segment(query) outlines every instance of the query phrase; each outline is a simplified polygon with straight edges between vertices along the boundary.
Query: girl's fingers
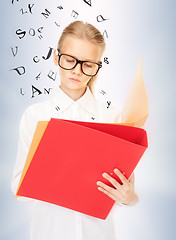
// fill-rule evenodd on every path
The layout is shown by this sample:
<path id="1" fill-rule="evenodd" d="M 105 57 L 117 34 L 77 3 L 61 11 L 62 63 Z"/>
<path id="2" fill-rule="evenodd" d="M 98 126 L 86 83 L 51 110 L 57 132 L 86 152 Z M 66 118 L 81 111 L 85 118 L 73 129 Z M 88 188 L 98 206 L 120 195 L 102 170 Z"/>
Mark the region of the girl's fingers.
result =
<path id="1" fill-rule="evenodd" d="M 104 193 L 108 196 L 115 201 L 117 201 L 117 198 L 112 194 L 103 188 L 102 187 L 98 187 L 98 191 L 99 190 Z"/>
<path id="2" fill-rule="evenodd" d="M 106 179 L 117 189 L 121 186 L 117 181 L 108 174 L 107 173 L 103 173 L 102 176 Z"/>
<path id="3" fill-rule="evenodd" d="M 130 178 L 129 181 L 132 185 L 134 185 L 135 177 L 134 178 L 134 173 L 133 172 Z"/>
<path id="4" fill-rule="evenodd" d="M 114 169 L 115 174 L 119 177 L 122 182 L 122 184 L 126 185 L 129 184 L 128 180 L 127 179 L 118 169 Z"/>
<path id="5" fill-rule="evenodd" d="M 100 181 L 99 182 L 98 180 L 97 185 L 102 188 L 108 192 L 112 194 L 114 194 L 115 191 L 117 191 L 113 188 L 107 185 Z"/>

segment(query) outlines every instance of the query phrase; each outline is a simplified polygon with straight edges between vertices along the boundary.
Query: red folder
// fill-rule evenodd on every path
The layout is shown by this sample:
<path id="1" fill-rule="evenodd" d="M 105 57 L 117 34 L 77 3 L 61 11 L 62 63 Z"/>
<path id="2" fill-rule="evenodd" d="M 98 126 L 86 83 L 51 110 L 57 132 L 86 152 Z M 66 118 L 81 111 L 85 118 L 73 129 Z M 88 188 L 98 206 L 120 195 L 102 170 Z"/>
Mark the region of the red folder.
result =
<path id="1" fill-rule="evenodd" d="M 106 195 L 98 190 L 96 182 L 99 180 L 111 186 L 113 186 L 101 176 L 103 172 L 112 173 L 112 177 L 121 182 L 113 172 L 114 168 L 118 168 L 122 172 L 129 178 L 144 152 L 148 146 L 147 141 L 147 135 L 144 129 L 134 127 L 115 124 L 83 122 L 58 119 L 51 119 L 50 122 L 39 122 L 37 126 L 30 150 L 34 153 L 29 152 L 28 157 L 16 195 L 32 198 L 58 205 L 64 207 L 105 220 L 113 205 L 114 201 Z M 44 135 L 41 131 L 41 124 L 43 124 Z M 38 143 L 35 141 L 38 136 Z"/>

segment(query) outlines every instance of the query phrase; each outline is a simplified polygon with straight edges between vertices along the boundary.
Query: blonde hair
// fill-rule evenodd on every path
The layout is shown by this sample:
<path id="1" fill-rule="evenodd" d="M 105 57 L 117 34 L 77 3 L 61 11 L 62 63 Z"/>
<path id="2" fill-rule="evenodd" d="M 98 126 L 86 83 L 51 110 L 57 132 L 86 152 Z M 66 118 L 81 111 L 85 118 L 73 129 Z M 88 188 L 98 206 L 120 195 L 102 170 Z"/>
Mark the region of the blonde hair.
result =
<path id="1" fill-rule="evenodd" d="M 66 36 L 70 35 L 74 37 L 76 37 L 80 39 L 85 39 L 93 43 L 99 47 L 101 48 L 102 55 L 105 49 L 105 41 L 103 36 L 99 30 L 92 25 L 86 22 L 85 24 L 83 21 L 75 21 L 71 23 L 64 29 L 58 42 L 58 49 L 61 49 L 65 38 Z M 94 90 L 95 84 L 97 77 L 97 75 L 93 77 L 92 76 L 88 83 L 88 86 L 92 94 L 94 94 Z"/>

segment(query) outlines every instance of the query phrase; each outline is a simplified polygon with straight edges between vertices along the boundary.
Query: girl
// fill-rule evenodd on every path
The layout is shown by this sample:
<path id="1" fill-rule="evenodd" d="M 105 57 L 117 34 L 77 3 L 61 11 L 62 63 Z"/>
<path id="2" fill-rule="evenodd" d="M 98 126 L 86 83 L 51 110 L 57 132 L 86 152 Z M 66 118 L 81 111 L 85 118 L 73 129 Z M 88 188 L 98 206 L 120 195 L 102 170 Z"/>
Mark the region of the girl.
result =
<path id="1" fill-rule="evenodd" d="M 25 162 L 35 129 L 38 121 L 47 120 L 51 118 L 59 118 L 72 120 L 116 123 L 120 121 L 120 111 L 111 106 L 108 109 L 105 104 L 98 101 L 93 94 L 94 86 L 97 75 L 102 66 L 101 58 L 105 48 L 105 42 L 101 33 L 93 25 L 79 21 L 75 21 L 67 26 L 64 30 L 58 42 L 57 50 L 54 50 L 54 64 L 59 67 L 60 77 L 61 83 L 56 93 L 53 98 L 47 101 L 33 105 L 27 108 L 22 117 L 20 125 L 20 131 L 18 151 L 16 163 L 12 180 L 12 190 L 15 195 L 17 188 Z M 31 239 L 34 240 L 95 240 L 99 239 L 104 240 L 116 240 L 113 224 L 111 212 L 105 221 L 65 208 L 51 204 L 39 201 L 34 201 L 34 208 L 31 231 Z M 97 183 L 97 189 L 111 198 L 118 204 L 123 204 L 127 205 L 136 201 L 137 196 L 134 190 L 134 174 L 128 181 L 125 177 L 118 169 L 113 170 L 121 180 L 123 184 L 121 185 L 113 178 L 105 172 L 103 176 L 116 187 L 114 189 L 99 181 Z"/>

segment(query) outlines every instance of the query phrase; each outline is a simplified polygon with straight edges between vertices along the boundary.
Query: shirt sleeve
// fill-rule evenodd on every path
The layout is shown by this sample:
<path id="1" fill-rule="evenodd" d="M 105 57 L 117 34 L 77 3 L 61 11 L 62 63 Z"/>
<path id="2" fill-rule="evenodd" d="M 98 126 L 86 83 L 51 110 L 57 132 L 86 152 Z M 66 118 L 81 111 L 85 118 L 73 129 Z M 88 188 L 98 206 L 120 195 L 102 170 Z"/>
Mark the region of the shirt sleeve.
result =
<path id="1" fill-rule="evenodd" d="M 132 207 L 136 205 L 137 205 L 138 201 L 139 203 L 139 199 L 137 196 L 137 199 L 136 199 L 132 202 L 128 204 L 126 204 L 115 202 L 115 206 L 119 206 L 123 207 L 127 206 L 125 207 Z"/>
<path id="2" fill-rule="evenodd" d="M 116 109 L 116 111 L 114 119 L 114 123 L 121 123 L 121 115 L 122 117 L 120 109 Z"/>
<path id="3" fill-rule="evenodd" d="M 25 163 L 30 146 L 33 136 L 36 126 L 37 122 L 34 121 L 31 114 L 30 109 L 27 109 L 24 113 L 22 117 L 20 122 L 19 135 L 18 148 L 15 166 L 14 168 L 13 175 L 11 181 L 11 188 L 14 195 L 15 195 L 17 190 L 18 186 L 22 173 Z M 20 200 L 24 199 L 20 197 L 21 198 L 18 197 L 19 201 Z"/>
<path id="4" fill-rule="evenodd" d="M 114 106 L 111 106 L 110 111 L 111 109 L 111 114 L 109 115 L 113 118 L 108 122 L 118 123 L 121 123 L 121 111 L 118 107 Z"/>

